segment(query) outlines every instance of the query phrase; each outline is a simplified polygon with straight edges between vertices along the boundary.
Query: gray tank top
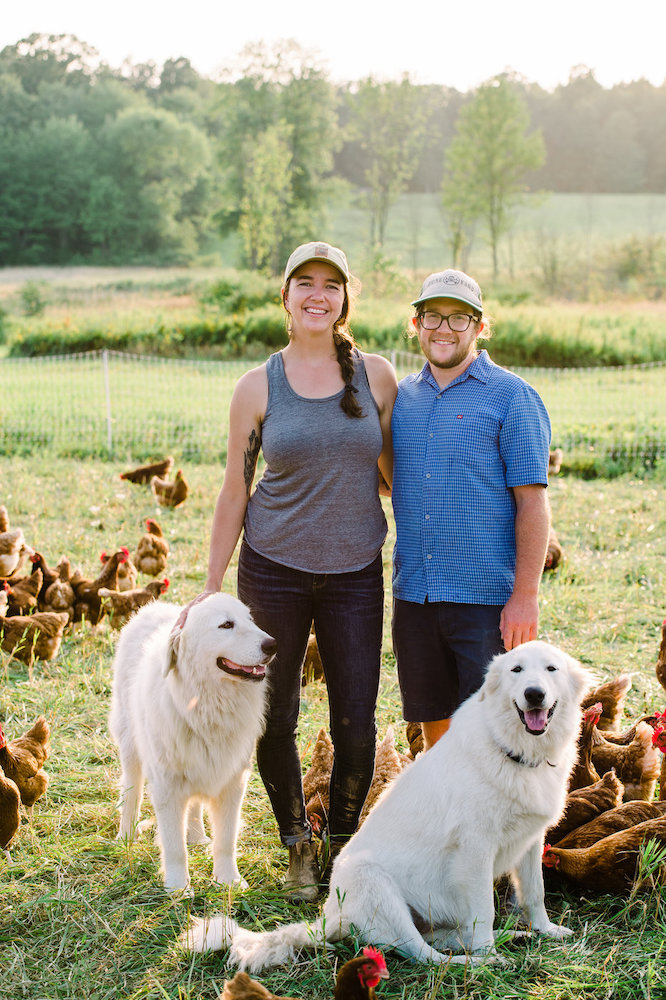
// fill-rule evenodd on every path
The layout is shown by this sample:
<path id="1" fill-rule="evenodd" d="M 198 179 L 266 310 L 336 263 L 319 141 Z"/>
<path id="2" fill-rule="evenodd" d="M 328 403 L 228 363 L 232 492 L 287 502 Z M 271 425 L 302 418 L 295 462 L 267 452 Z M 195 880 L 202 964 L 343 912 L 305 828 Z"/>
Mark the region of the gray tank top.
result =
<path id="1" fill-rule="evenodd" d="M 371 563 L 381 549 L 388 528 L 378 493 L 378 460 L 382 447 L 382 435 L 377 406 L 371 392 L 362 357 L 356 356 L 353 382 L 364 417 L 350 419 L 339 406 L 344 389 L 329 397 L 318 399 L 301 397 L 290 387 L 280 351 L 267 359 L 268 403 L 262 427 L 262 449 L 267 466 L 248 503 L 245 524 L 245 540 L 257 553 L 291 568 L 314 573 L 339 573 L 359 570 Z"/>

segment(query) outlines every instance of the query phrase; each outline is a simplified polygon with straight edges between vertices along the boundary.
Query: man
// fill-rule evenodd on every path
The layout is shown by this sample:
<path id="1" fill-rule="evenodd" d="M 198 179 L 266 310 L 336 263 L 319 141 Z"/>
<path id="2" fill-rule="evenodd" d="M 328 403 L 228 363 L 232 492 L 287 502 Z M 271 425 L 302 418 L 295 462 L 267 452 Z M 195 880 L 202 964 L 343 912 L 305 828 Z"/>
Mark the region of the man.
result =
<path id="1" fill-rule="evenodd" d="M 537 637 L 539 586 L 545 559 L 550 521 L 547 493 L 550 420 L 540 396 L 522 379 L 495 364 L 477 345 L 478 338 L 490 336 L 483 314 L 481 289 L 470 276 L 452 269 L 430 275 L 424 282 L 412 323 L 426 361 L 421 371 L 401 380 L 392 418 L 394 465 L 392 494 L 397 536 L 393 572 L 393 635 L 405 720 L 421 722 L 426 750 L 443 735 L 457 706 L 481 686 L 488 662 L 495 654 Z"/>

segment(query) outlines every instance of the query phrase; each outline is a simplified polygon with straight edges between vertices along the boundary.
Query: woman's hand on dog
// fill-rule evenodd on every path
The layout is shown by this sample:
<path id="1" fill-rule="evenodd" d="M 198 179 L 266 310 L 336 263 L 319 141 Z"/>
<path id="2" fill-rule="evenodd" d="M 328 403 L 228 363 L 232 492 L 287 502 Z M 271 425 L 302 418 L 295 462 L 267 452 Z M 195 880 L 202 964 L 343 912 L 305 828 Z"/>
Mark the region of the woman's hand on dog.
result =
<path id="1" fill-rule="evenodd" d="M 190 610 L 194 606 L 200 603 L 212 594 L 218 592 L 217 590 L 207 589 L 202 592 L 184 606 L 181 611 L 171 631 L 171 636 L 175 636 L 182 630 Z"/>

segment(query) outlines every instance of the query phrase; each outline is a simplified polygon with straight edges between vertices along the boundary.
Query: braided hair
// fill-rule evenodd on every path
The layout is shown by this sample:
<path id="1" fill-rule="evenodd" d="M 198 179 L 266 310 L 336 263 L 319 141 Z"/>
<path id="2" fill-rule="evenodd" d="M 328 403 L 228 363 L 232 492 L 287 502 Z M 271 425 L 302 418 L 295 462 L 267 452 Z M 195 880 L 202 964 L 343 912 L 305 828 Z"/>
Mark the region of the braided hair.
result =
<path id="1" fill-rule="evenodd" d="M 344 301 L 340 316 L 333 325 L 333 338 L 337 357 L 345 387 L 340 404 L 343 411 L 348 417 L 359 418 L 364 416 L 363 410 L 356 398 L 357 389 L 352 383 L 355 369 L 354 362 L 354 352 L 356 345 L 349 323 L 350 311 L 349 285 L 345 282 L 344 291 Z M 291 316 L 287 310 L 286 324 L 287 332 L 291 336 Z M 283 303 L 286 298 L 291 277 L 285 283 L 282 295 Z"/>

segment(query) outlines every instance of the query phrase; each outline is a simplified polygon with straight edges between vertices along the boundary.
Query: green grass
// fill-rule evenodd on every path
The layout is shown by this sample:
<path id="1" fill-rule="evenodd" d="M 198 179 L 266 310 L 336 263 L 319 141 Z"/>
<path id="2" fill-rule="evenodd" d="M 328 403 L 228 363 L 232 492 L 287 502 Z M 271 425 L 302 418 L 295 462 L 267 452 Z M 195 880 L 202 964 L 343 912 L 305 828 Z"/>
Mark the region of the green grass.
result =
<path id="1" fill-rule="evenodd" d="M 299 909 L 284 902 L 278 890 L 286 865 L 264 789 L 254 771 L 245 804 L 238 863 L 251 888 L 230 894 L 210 885 L 211 862 L 200 848 L 190 851 L 195 898 L 188 903 L 168 900 L 161 887 L 156 848 L 150 835 L 129 848 L 115 841 L 118 758 L 107 729 L 114 637 L 102 626 L 94 636 L 88 628 L 66 637 L 57 660 L 36 665 L 31 683 L 26 668 L 0 653 L 0 717 L 11 739 L 43 712 L 53 728 L 47 795 L 36 805 L 32 827 L 24 821 L 8 864 L 0 857 L 0 992 L 10 1000 L 116 1000 L 214 1000 L 228 974 L 224 954 L 186 956 L 174 944 L 191 911 L 200 914 L 229 906 L 242 923 L 256 928 L 317 913 L 316 905 Z M 633 678 L 626 711 L 626 724 L 645 712 L 666 707 L 666 695 L 657 682 L 654 667 L 666 605 L 666 522 L 663 503 L 664 479 L 655 476 L 588 482 L 567 475 L 556 478 L 550 488 L 555 524 L 566 554 L 561 567 L 543 578 L 541 635 L 579 657 L 601 679 L 629 670 Z M 549 882 L 546 903 L 550 914 L 573 928 L 574 936 L 563 943 L 535 940 L 522 947 L 505 948 L 506 966 L 430 969 L 388 954 L 390 978 L 377 993 L 388 1000 L 582 1000 L 654 1000 L 665 995 L 666 898 L 663 887 L 624 898 L 565 889 Z M 144 517 L 152 515 L 163 525 L 171 544 L 169 597 L 180 604 L 195 595 L 203 584 L 210 518 L 222 471 L 216 464 L 187 467 L 192 492 L 183 506 L 172 511 L 157 510 L 148 489 L 119 481 L 120 464 L 57 459 L 47 455 L 40 458 L 1 457 L 1 499 L 30 542 L 54 563 L 65 551 L 86 570 L 96 569 L 100 550 L 137 542 Z M 311 999 L 331 996 L 336 967 L 355 952 L 354 941 L 257 977 L 275 993 Z M 378 705 L 379 736 L 393 723 L 400 745 L 405 746 L 389 623 L 389 592 L 387 588 L 382 681 Z M 299 733 L 300 748 L 305 757 L 328 713 L 325 689 L 319 684 L 305 689 Z M 385 550 L 385 575 L 388 584 L 393 527 L 387 503 L 391 531 Z M 231 569 L 224 589 L 235 590 L 235 574 Z"/>

